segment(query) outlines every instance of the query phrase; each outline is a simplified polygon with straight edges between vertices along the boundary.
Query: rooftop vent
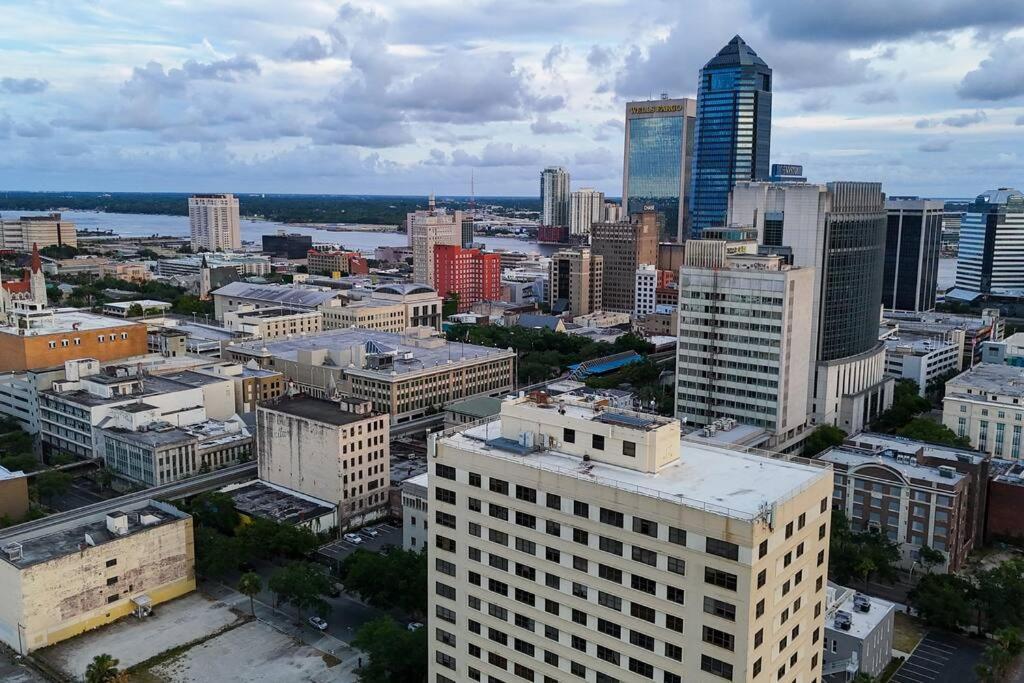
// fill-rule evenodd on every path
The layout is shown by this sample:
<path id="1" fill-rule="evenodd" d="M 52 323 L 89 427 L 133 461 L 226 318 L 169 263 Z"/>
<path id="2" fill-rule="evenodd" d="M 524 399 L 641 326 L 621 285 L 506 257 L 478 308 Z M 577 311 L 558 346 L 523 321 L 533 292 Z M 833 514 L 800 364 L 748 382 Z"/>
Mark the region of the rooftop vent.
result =
<path id="1" fill-rule="evenodd" d="M 12 542 L 0 548 L 7 556 L 10 561 L 20 561 L 23 557 L 23 548 L 21 544 L 16 542 Z"/>
<path id="2" fill-rule="evenodd" d="M 940 477 L 945 478 L 953 478 L 956 471 L 954 467 L 947 465 L 940 465 L 938 469 Z"/>
<path id="3" fill-rule="evenodd" d="M 114 511 L 106 515 L 106 525 L 109 532 L 117 536 L 123 536 L 127 534 L 129 529 L 128 516 L 126 513 L 119 511 Z"/>

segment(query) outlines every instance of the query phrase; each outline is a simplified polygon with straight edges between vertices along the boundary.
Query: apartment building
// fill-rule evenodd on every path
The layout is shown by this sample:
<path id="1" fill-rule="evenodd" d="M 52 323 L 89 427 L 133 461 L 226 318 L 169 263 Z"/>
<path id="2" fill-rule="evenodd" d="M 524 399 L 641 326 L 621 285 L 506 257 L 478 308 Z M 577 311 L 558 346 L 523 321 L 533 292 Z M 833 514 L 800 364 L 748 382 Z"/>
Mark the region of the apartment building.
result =
<path id="1" fill-rule="evenodd" d="M 274 339 L 291 336 L 309 334 L 321 332 L 323 328 L 323 313 L 318 310 L 309 311 L 278 307 L 259 308 L 249 303 L 224 314 L 224 326 L 227 330 L 255 338 L 266 339 Z"/>
<path id="2" fill-rule="evenodd" d="M 247 364 L 251 359 L 260 367 L 278 370 L 299 389 L 313 396 L 327 398 L 338 392 L 359 399 L 371 401 L 375 411 L 390 414 L 393 425 L 426 416 L 453 401 L 480 396 L 500 396 L 513 390 L 516 351 L 449 342 L 429 328 L 419 327 L 397 334 L 361 329 L 338 329 L 295 339 L 253 342 L 231 345 L 224 350 L 227 360 Z"/>
<path id="3" fill-rule="evenodd" d="M 604 258 L 585 247 L 572 249 L 560 250 L 550 258 L 549 269 L 548 304 L 553 312 L 567 312 L 573 317 L 587 314 L 603 309 L 603 285 L 604 281 L 603 268 Z"/>
<path id="4" fill-rule="evenodd" d="M 233 194 L 198 194 L 189 197 L 188 203 L 191 243 L 193 251 L 197 251 L 201 248 L 214 252 L 219 250 L 229 251 L 241 248 L 239 200 Z"/>
<path id="5" fill-rule="evenodd" d="M 407 228 L 410 246 L 413 252 L 413 282 L 418 284 L 433 285 L 435 268 L 434 249 L 437 245 L 462 246 L 462 226 L 463 216 L 461 211 L 454 211 L 450 213 L 444 208 L 437 209 L 433 194 L 430 195 L 427 211 L 418 210 L 407 215 Z"/>
<path id="6" fill-rule="evenodd" d="M 320 310 L 324 313 L 324 330 L 358 327 L 386 332 L 400 333 L 411 327 L 429 327 L 437 330 L 441 329 L 442 298 L 434 288 L 426 285 L 402 283 L 394 283 L 380 286 L 357 299 L 355 293 L 350 293 L 348 302 L 343 305 L 323 305 Z"/>
<path id="7" fill-rule="evenodd" d="M 941 379 L 951 372 L 959 372 L 961 368 L 964 339 L 964 330 L 956 329 L 950 331 L 945 339 L 901 333 L 885 338 L 885 375 L 899 379 L 908 379 L 917 383 L 920 395 L 924 396 L 927 388 L 932 381 Z"/>
<path id="8" fill-rule="evenodd" d="M 1019 367 L 982 363 L 971 368 L 946 382 L 946 392 L 943 401 L 943 424 L 960 436 L 969 439 L 972 446 L 995 457 L 1017 460 L 1021 458 L 1021 434 L 1024 423 L 1024 378 Z"/>
<path id="9" fill-rule="evenodd" d="M 382 413 L 374 412 L 369 401 L 350 400 L 328 401 L 300 395 L 281 399 L 257 408 L 257 445 L 259 476 L 262 480 L 336 505 L 339 528 L 344 529 L 360 526 L 387 514 L 390 480 L 389 420 Z"/>
<path id="10" fill-rule="evenodd" d="M 467 312 L 473 304 L 479 301 L 493 301 L 501 299 L 501 277 L 500 258 L 498 254 L 484 252 L 478 249 L 468 249 L 454 245 L 437 245 L 434 249 L 434 276 L 433 285 L 436 291 L 446 297 L 452 293 L 458 296 L 457 313 Z"/>
<path id="11" fill-rule="evenodd" d="M 591 229 L 591 251 L 603 258 L 603 281 L 602 308 L 606 310 L 631 312 L 634 308 L 636 271 L 641 264 L 656 264 L 658 253 L 658 214 L 651 209 L 641 213 L 633 214 L 629 220 L 613 223 L 595 223 Z"/>
<path id="12" fill-rule="evenodd" d="M 0 248 L 23 252 L 29 252 L 35 244 L 39 248 L 50 246 L 64 246 L 77 247 L 77 235 L 74 222 L 63 220 L 60 212 L 53 212 L 43 215 L 22 216 L 16 219 L 8 218 L 0 220 Z"/>
<path id="13" fill-rule="evenodd" d="M 658 287 L 658 271 L 654 265 L 642 264 L 635 272 L 635 278 L 633 315 L 638 316 L 652 314 L 656 305 L 656 291 Z"/>
<path id="14" fill-rule="evenodd" d="M 0 641 L 23 655 L 131 615 L 148 616 L 157 605 L 195 590 L 192 518 L 171 505 L 153 500 L 129 502 L 114 498 L 105 508 L 66 512 L 0 531 L 0 584 L 5 588 L 0 604 Z"/>
<path id="15" fill-rule="evenodd" d="M 434 627 L 430 640 L 430 680 L 445 683 L 470 680 L 599 681 L 818 681 L 821 676 L 821 644 L 827 567 L 831 471 L 820 463 L 680 442 L 680 424 L 672 419 L 595 406 L 583 398 L 533 395 L 505 400 L 499 417 L 430 437 L 429 607 Z"/>
<path id="16" fill-rule="evenodd" d="M 725 416 L 772 432 L 775 447 L 801 433 L 807 423 L 810 380 L 814 269 L 788 266 L 780 256 L 725 255 L 724 242 L 716 242 L 723 248 L 716 259 L 698 266 L 689 265 L 699 250 L 692 247 L 706 241 L 687 241 L 687 264 L 681 269 L 678 326 L 678 355 L 676 369 L 677 396 L 676 415 L 691 424 L 707 425 Z"/>

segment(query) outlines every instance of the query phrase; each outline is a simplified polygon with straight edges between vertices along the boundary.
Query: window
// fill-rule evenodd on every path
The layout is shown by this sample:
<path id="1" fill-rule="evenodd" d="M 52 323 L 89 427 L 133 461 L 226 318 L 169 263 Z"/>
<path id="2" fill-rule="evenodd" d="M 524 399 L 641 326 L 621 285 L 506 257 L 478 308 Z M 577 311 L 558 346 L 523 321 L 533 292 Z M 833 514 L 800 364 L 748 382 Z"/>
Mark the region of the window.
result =
<path id="1" fill-rule="evenodd" d="M 759 617 L 763 616 L 765 609 L 765 600 L 761 599 L 756 605 L 755 612 L 755 618 L 759 618 Z"/>
<path id="2" fill-rule="evenodd" d="M 686 532 L 685 530 L 669 526 L 669 542 L 679 545 L 686 546 Z"/>
<path id="3" fill-rule="evenodd" d="M 560 524 L 554 521 L 550 520 L 545 520 L 545 530 L 547 534 L 552 535 L 558 537 L 560 536 Z"/>
<path id="4" fill-rule="evenodd" d="M 684 604 L 684 590 L 673 586 L 667 586 L 666 591 L 666 598 L 671 601 L 681 604 Z"/>
<path id="5" fill-rule="evenodd" d="M 683 618 L 670 614 L 666 614 L 666 628 L 667 628 L 676 632 L 683 632 Z"/>
<path id="6" fill-rule="evenodd" d="M 760 588 L 764 586 L 766 582 L 766 570 L 764 569 L 758 573 L 757 580 L 757 587 Z"/>
<path id="7" fill-rule="evenodd" d="M 621 584 L 622 580 L 622 570 L 602 564 L 598 564 L 598 577 Z"/>
<path id="8" fill-rule="evenodd" d="M 803 529 L 805 525 L 806 519 L 806 513 L 801 513 L 798 518 L 797 525 L 797 529 Z"/>
<path id="9" fill-rule="evenodd" d="M 599 536 L 599 550 L 620 556 L 623 554 L 623 543 L 620 541 L 603 536 Z"/>
<path id="10" fill-rule="evenodd" d="M 482 508 L 482 504 L 480 500 L 475 498 L 470 497 L 468 500 L 468 507 L 470 511 L 477 512 L 481 512 Z"/>
<path id="11" fill-rule="evenodd" d="M 667 571 L 682 575 L 685 575 L 685 561 L 682 559 L 674 557 L 667 557 Z"/>
<path id="12" fill-rule="evenodd" d="M 489 516 L 505 521 L 508 521 L 508 508 L 491 503 L 489 505 Z"/>
<path id="13" fill-rule="evenodd" d="M 764 557 L 768 552 L 768 542 L 769 541 L 765 540 L 760 543 L 759 548 L 759 556 L 758 554 L 759 559 Z"/>
<path id="14" fill-rule="evenodd" d="M 707 655 L 701 655 L 701 669 L 704 671 L 731 681 L 733 674 L 733 669 L 732 665 L 714 658 Z"/>
<path id="15" fill-rule="evenodd" d="M 636 443 L 628 441 L 623 441 L 623 455 L 629 457 L 635 457 L 636 453 Z"/>
<path id="16" fill-rule="evenodd" d="M 710 567 L 705 567 L 705 583 L 724 588 L 728 590 L 735 591 L 737 587 L 737 576 L 733 574 Z"/>
<path id="17" fill-rule="evenodd" d="M 520 511 L 516 511 L 515 516 L 515 524 L 533 529 L 536 528 L 536 518 L 532 515 Z"/>
<path id="18" fill-rule="evenodd" d="M 641 562 L 650 566 L 657 566 L 657 555 L 654 551 L 636 546 L 632 546 L 632 559 L 635 561 Z"/>
<path id="19" fill-rule="evenodd" d="M 666 642 L 664 645 L 664 652 L 666 657 L 678 661 L 682 661 L 682 649 L 680 646 Z"/>
<path id="20" fill-rule="evenodd" d="M 621 638 L 621 628 L 619 625 L 601 618 L 598 618 L 597 626 L 597 630 L 602 633 L 617 638 Z"/>
<path id="21" fill-rule="evenodd" d="M 572 536 L 574 542 L 580 544 L 585 545 L 589 545 L 589 535 L 587 531 L 577 528 L 573 528 L 573 532 Z"/>
<path id="22" fill-rule="evenodd" d="M 624 525 L 624 515 L 620 512 L 613 511 L 602 507 L 599 512 L 599 518 L 602 523 L 608 524 L 622 529 Z"/>
<path id="23" fill-rule="evenodd" d="M 703 641 L 707 643 L 721 647 L 730 651 L 734 650 L 734 635 L 707 626 L 703 626 Z"/>
<path id="24" fill-rule="evenodd" d="M 786 524 L 785 531 L 785 538 L 788 539 L 793 535 L 794 529 L 794 524 L 792 521 Z"/>
<path id="25" fill-rule="evenodd" d="M 560 510 L 561 508 L 561 497 L 555 494 L 548 493 L 546 496 L 546 506 L 551 509 Z"/>
<path id="26" fill-rule="evenodd" d="M 731 621 L 735 621 L 736 609 L 734 605 L 709 597 L 705 597 L 703 605 L 704 612 Z"/>
<path id="27" fill-rule="evenodd" d="M 583 572 L 588 572 L 589 567 L 589 563 L 587 559 L 583 557 L 579 556 L 573 556 L 573 567 L 577 570 Z"/>
<path id="28" fill-rule="evenodd" d="M 112 567 L 117 565 L 117 559 L 110 559 L 106 561 L 105 566 L 108 567 Z"/>
<path id="29" fill-rule="evenodd" d="M 634 532 L 643 534 L 657 539 L 658 531 L 658 523 L 638 517 L 633 517 L 632 526 Z"/>
<path id="30" fill-rule="evenodd" d="M 491 478 L 489 480 L 489 490 L 493 492 L 508 495 L 509 490 L 509 486 L 508 482 L 499 479 Z"/>
<path id="31" fill-rule="evenodd" d="M 480 488 L 482 486 L 481 475 L 477 473 L 469 472 L 469 484 L 474 487 Z"/>
<path id="32" fill-rule="evenodd" d="M 532 503 L 536 503 L 536 490 L 532 488 L 519 485 L 516 485 L 516 499 L 523 500 Z"/>
<path id="33" fill-rule="evenodd" d="M 532 555 L 536 555 L 536 544 L 533 542 L 516 536 L 515 548 L 519 551 Z"/>
<path id="34" fill-rule="evenodd" d="M 604 607 L 618 611 L 621 611 L 622 607 L 622 601 L 620 597 L 600 591 L 598 593 L 598 604 Z"/>
<path id="35" fill-rule="evenodd" d="M 450 466 L 439 463 L 437 463 L 435 467 L 435 474 L 439 477 L 450 480 L 456 480 L 456 472 L 455 468 Z"/>
<path id="36" fill-rule="evenodd" d="M 603 435 L 593 434 L 592 437 L 592 447 L 596 450 L 604 450 L 605 446 L 605 438 Z"/>
<path id="37" fill-rule="evenodd" d="M 633 589 L 648 593 L 652 595 L 656 594 L 656 583 L 654 580 L 635 574 L 631 576 L 631 586 Z"/>
<path id="38" fill-rule="evenodd" d="M 573 514 L 577 516 L 588 518 L 589 516 L 589 507 L 588 503 L 580 501 L 574 501 L 573 506 Z"/>
<path id="39" fill-rule="evenodd" d="M 566 443 L 575 443 L 575 429 L 563 428 L 563 441 Z"/>
<path id="40" fill-rule="evenodd" d="M 655 610 L 649 607 L 635 603 L 631 603 L 630 615 L 634 617 L 644 620 L 654 624 L 656 619 L 655 614 Z"/>
<path id="41" fill-rule="evenodd" d="M 739 548 L 736 544 L 709 537 L 706 540 L 706 552 L 718 556 L 735 561 L 738 560 L 738 552 Z"/>

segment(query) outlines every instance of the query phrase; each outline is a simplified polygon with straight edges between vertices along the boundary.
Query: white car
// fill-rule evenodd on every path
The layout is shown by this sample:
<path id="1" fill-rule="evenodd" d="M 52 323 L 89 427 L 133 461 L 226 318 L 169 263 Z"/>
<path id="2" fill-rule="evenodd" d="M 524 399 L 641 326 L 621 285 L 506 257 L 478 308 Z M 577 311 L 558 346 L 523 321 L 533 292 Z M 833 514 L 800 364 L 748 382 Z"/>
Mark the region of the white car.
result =
<path id="1" fill-rule="evenodd" d="M 351 533 L 347 533 L 342 537 L 347 541 L 357 545 L 363 543 L 363 538 L 357 534 Z"/>
<path id="2" fill-rule="evenodd" d="M 320 631 L 326 631 L 328 625 L 326 621 L 318 616 L 312 616 L 308 619 L 308 623 L 313 627 Z"/>
<path id="3" fill-rule="evenodd" d="M 373 528 L 366 528 L 368 529 L 363 529 L 361 533 L 367 536 L 375 538 L 379 536 L 379 532 Z"/>
<path id="4" fill-rule="evenodd" d="M 407 625 L 407 630 L 411 632 L 417 631 L 423 627 L 423 624 L 419 622 L 412 622 Z"/>

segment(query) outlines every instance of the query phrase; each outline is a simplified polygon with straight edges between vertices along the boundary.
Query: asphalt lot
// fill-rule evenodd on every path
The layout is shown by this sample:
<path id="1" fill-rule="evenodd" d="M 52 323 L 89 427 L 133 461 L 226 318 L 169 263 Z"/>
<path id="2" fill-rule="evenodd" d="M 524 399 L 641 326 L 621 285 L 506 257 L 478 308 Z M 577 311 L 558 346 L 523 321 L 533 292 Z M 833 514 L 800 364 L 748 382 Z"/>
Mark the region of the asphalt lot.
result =
<path id="1" fill-rule="evenodd" d="M 982 646 L 978 643 L 962 637 L 932 631 L 927 633 L 911 655 L 889 680 L 895 683 L 961 683 L 978 679 L 974 669 L 982 653 Z"/>
<path id="2" fill-rule="evenodd" d="M 385 545 L 391 545 L 397 548 L 402 548 L 402 528 L 396 524 L 389 522 L 368 526 L 377 530 L 379 535 L 375 538 L 361 534 L 365 541 L 360 544 L 355 544 L 341 538 L 321 547 L 319 553 L 336 563 L 340 562 L 357 549 L 360 548 L 376 552 L 381 550 Z"/>
<path id="3" fill-rule="evenodd" d="M 7 683 L 45 683 L 46 679 L 32 669 L 16 661 L 5 651 L 0 651 L 0 681 Z"/>

